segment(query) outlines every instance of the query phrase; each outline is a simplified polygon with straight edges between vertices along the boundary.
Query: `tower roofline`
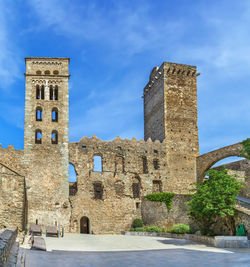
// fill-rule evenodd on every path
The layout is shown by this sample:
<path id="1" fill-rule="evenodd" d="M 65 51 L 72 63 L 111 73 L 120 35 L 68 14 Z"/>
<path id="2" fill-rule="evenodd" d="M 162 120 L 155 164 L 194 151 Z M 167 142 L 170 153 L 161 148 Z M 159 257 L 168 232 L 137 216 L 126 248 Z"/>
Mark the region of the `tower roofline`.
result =
<path id="1" fill-rule="evenodd" d="M 70 61 L 70 58 L 68 57 L 25 57 L 25 63 L 26 61 L 26 60 L 33 59 L 40 59 L 40 60 L 44 59 L 49 60 L 47 59 L 60 60 L 66 60 Z"/>

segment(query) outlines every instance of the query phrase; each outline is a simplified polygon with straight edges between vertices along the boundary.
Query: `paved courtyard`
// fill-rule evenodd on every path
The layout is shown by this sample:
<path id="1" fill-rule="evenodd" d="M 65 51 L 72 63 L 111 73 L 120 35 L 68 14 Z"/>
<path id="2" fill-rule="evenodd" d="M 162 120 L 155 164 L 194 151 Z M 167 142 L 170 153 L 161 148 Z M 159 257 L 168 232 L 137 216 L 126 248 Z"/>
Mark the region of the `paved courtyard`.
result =
<path id="1" fill-rule="evenodd" d="M 57 267 L 61 266 L 65 267 L 96 266 L 165 266 L 171 267 L 180 266 L 186 267 L 203 266 L 219 267 L 222 266 L 249 267 L 250 257 L 250 249 L 222 249 L 211 247 L 185 240 L 167 238 L 135 236 L 113 235 L 80 235 L 68 234 L 63 238 L 45 238 L 47 248 L 49 251 L 45 252 L 41 251 L 25 250 L 26 256 L 26 267 Z"/>

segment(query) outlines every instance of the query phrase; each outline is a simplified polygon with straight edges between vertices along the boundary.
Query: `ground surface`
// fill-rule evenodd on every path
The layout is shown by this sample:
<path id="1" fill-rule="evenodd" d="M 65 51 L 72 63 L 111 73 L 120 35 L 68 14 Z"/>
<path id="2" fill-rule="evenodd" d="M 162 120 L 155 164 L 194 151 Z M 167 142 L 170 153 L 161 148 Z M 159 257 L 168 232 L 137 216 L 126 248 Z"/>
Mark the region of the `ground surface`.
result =
<path id="1" fill-rule="evenodd" d="M 223 249 L 215 248 L 185 240 L 155 237 L 132 236 L 114 235 L 77 235 L 69 234 L 62 238 L 45 238 L 48 250 L 53 250 L 45 252 L 41 251 L 25 250 L 26 256 L 25 266 L 28 267 L 69 267 L 110 266 L 165 266 L 171 267 L 180 266 L 185 267 L 204 266 L 219 267 L 223 266 L 238 267 L 248 267 L 250 260 L 250 249 Z"/>

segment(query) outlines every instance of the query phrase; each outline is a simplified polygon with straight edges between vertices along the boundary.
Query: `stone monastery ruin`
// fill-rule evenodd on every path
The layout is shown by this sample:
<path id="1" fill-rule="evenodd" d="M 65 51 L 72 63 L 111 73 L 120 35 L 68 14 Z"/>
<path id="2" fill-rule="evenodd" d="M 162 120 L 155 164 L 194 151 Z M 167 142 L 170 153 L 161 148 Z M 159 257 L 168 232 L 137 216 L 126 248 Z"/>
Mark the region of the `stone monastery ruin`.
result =
<path id="1" fill-rule="evenodd" d="M 118 233 L 130 229 L 133 220 L 142 216 L 141 204 L 145 195 L 154 192 L 166 191 L 181 194 L 189 193 L 191 184 L 204 177 L 204 172 L 214 164 L 214 156 L 207 155 L 199 157 L 199 147 L 197 121 L 197 74 L 195 66 L 164 62 L 161 66 L 153 69 L 148 83 L 144 89 L 143 95 L 144 103 L 144 141 L 134 139 L 130 140 L 117 138 L 112 141 L 103 141 L 94 136 L 90 138 L 84 137 L 78 142 L 69 144 L 69 58 L 27 57 L 26 61 L 25 114 L 24 150 L 15 150 L 13 146 L 6 148 L 0 148 L 0 228 L 7 228 L 16 225 L 20 231 L 28 229 L 29 224 L 50 225 L 58 225 L 63 226 L 66 232 L 81 233 Z M 216 153 L 216 161 L 228 156 L 237 155 L 241 144 L 235 144 L 232 148 L 222 149 Z M 69 162 L 74 166 L 77 176 L 77 182 L 69 182 Z M 94 162 L 97 157 L 101 162 L 101 171 L 94 171 Z"/>

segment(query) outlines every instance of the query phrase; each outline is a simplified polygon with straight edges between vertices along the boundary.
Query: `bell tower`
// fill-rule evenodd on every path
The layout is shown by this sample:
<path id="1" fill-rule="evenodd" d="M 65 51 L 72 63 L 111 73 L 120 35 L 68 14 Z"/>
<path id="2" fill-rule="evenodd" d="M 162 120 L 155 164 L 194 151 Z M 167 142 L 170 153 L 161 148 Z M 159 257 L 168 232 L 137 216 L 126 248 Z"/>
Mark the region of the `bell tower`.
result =
<path id="1" fill-rule="evenodd" d="M 69 195 L 69 184 L 68 177 L 69 173 L 68 166 L 68 148 L 69 138 L 68 134 L 69 116 L 69 89 L 68 85 L 69 79 L 69 58 L 35 57 L 25 58 L 26 65 L 25 82 L 25 122 L 24 145 L 24 161 L 26 168 L 26 182 L 28 210 L 27 218 L 29 224 L 38 222 L 41 225 L 51 225 L 60 224 L 66 227 L 69 221 L 70 207 L 68 199 Z"/>

